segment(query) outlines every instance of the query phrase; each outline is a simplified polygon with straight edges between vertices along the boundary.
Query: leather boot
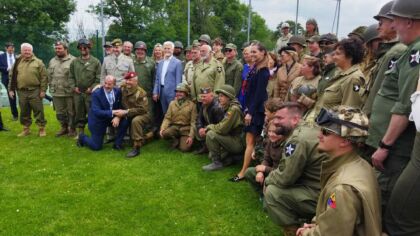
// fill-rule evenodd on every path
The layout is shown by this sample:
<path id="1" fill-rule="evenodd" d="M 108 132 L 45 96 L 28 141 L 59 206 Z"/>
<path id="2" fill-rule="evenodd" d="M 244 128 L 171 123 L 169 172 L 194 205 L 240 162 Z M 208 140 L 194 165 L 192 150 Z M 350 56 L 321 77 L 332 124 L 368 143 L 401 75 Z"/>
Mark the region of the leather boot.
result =
<path id="1" fill-rule="evenodd" d="M 69 137 L 77 137 L 77 134 L 75 128 L 70 128 L 67 135 Z"/>
<path id="2" fill-rule="evenodd" d="M 140 153 L 140 149 L 141 143 L 137 141 L 134 141 L 133 148 L 126 156 L 128 158 L 133 158 L 139 155 Z"/>
<path id="3" fill-rule="evenodd" d="M 61 127 L 61 129 L 57 132 L 55 136 L 58 137 L 68 134 L 68 126 L 67 124 L 63 124 Z"/>
<path id="4" fill-rule="evenodd" d="M 295 236 L 296 234 L 297 229 L 298 231 L 298 227 L 294 225 L 289 225 L 291 226 L 284 226 L 283 229 L 283 236 Z"/>
<path id="5" fill-rule="evenodd" d="M 27 136 L 31 133 L 30 132 L 29 126 L 24 126 L 23 131 L 16 136 L 21 137 Z"/>
<path id="6" fill-rule="evenodd" d="M 203 154 L 208 153 L 208 149 L 205 143 L 202 143 L 201 146 L 202 147 L 198 150 L 194 152 L 194 154 L 199 155 Z"/>
<path id="7" fill-rule="evenodd" d="M 40 126 L 39 129 L 39 137 L 45 137 L 47 135 L 45 129 L 45 127 L 44 126 Z"/>

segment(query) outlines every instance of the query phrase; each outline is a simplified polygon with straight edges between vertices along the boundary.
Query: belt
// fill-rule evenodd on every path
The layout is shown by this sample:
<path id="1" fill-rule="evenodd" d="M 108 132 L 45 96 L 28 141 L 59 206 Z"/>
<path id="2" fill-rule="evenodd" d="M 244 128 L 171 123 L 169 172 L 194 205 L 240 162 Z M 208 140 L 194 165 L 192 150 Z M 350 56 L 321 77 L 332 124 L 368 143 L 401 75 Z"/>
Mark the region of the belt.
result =
<path id="1" fill-rule="evenodd" d="M 161 85 L 161 88 L 165 87 L 163 86 L 165 85 Z"/>

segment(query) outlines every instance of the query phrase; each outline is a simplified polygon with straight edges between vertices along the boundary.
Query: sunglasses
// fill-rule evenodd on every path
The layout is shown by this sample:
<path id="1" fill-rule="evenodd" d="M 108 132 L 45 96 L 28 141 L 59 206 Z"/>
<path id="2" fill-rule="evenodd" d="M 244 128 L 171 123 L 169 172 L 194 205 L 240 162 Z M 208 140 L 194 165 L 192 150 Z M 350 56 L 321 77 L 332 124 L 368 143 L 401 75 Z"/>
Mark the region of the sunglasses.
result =
<path id="1" fill-rule="evenodd" d="M 226 49 L 223 51 L 228 52 L 232 52 L 232 49 Z"/>

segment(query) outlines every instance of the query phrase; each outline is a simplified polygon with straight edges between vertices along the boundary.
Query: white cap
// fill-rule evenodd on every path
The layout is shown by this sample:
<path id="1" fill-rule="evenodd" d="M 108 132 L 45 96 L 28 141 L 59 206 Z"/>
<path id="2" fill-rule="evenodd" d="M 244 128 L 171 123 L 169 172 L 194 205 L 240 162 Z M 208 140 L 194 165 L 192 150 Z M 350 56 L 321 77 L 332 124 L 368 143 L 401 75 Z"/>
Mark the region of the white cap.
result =
<path id="1" fill-rule="evenodd" d="M 290 28 L 290 25 L 286 22 L 281 25 L 281 29 L 286 28 Z"/>

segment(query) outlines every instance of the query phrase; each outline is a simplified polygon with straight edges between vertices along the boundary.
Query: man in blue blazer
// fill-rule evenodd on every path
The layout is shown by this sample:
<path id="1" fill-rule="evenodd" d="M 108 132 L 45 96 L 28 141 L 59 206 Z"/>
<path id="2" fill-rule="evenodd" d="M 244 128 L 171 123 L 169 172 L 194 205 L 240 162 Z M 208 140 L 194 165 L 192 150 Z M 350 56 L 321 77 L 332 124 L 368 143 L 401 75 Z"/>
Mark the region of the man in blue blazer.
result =
<path id="1" fill-rule="evenodd" d="M 156 78 L 153 91 L 153 99 L 156 103 L 159 99 L 162 109 L 164 115 L 168 108 L 170 102 L 174 99 L 175 95 L 175 90 L 178 84 L 182 82 L 182 77 L 183 71 L 182 62 L 173 56 L 174 46 L 172 42 L 168 41 L 163 44 L 164 55 L 164 59 L 158 64 L 156 72 Z"/>
<path id="2" fill-rule="evenodd" d="M 114 142 L 113 149 L 122 150 L 122 143 L 124 135 L 125 126 L 129 124 L 118 116 L 114 116 L 117 111 L 121 111 L 121 92 L 118 88 L 114 88 L 117 79 L 111 75 L 107 75 L 105 79 L 103 87 L 97 88 L 92 94 L 91 99 L 91 106 L 88 115 L 88 127 L 91 134 L 91 138 L 82 133 L 80 134 L 76 145 L 80 147 L 87 146 L 93 150 L 98 150 L 102 149 L 103 141 L 108 126 L 118 127 L 118 130 L 116 138 Z"/>
<path id="3" fill-rule="evenodd" d="M 14 53 L 14 44 L 8 41 L 5 45 L 6 52 L 5 53 L 0 55 L 0 68 L 2 80 L 2 83 L 6 89 L 7 90 L 9 82 L 9 71 L 14 63 L 16 59 L 16 57 Z M 8 96 L 12 115 L 13 115 L 13 120 L 17 120 L 18 118 L 18 111 L 16 103 L 16 97 L 12 97 Z M 15 93 L 16 95 L 16 91 L 14 91 Z"/>

